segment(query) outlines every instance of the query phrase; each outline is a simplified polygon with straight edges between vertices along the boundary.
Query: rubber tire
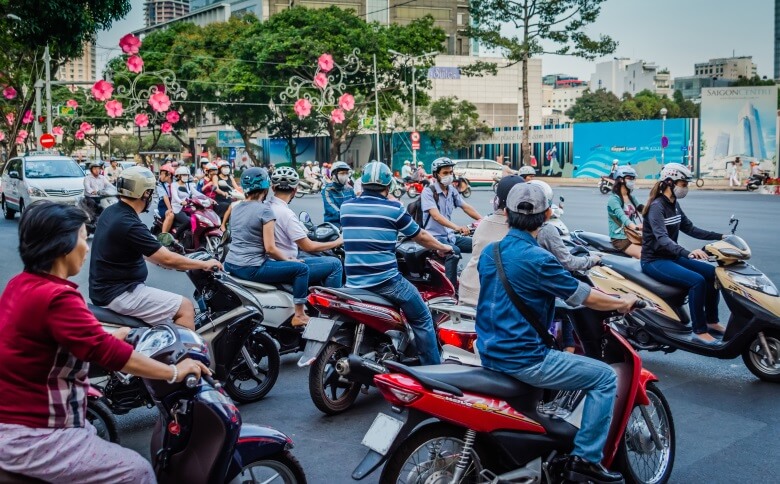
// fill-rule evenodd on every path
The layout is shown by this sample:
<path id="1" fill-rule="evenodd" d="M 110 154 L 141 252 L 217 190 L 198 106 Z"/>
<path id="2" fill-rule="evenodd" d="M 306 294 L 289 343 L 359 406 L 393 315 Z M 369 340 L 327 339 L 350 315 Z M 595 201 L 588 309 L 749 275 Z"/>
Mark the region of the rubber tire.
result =
<path id="1" fill-rule="evenodd" d="M 400 189 L 397 189 L 393 191 L 392 194 L 395 198 L 399 199 L 402 197 L 403 193 L 404 192 Z"/>
<path id="2" fill-rule="evenodd" d="M 118 444 L 120 443 L 120 439 L 116 425 L 116 421 L 115 417 L 108 406 L 103 400 L 102 398 L 88 398 L 86 417 L 90 424 L 97 419 L 100 419 L 106 431 L 107 435 L 97 435 L 100 437 L 110 442 Z"/>
<path id="3" fill-rule="evenodd" d="M 497 193 L 497 191 L 498 183 L 495 183 L 495 181 L 492 185 L 492 190 L 496 195 Z"/>
<path id="4" fill-rule="evenodd" d="M 300 190 L 297 190 L 295 194 L 295 197 L 297 198 L 301 198 L 306 194 Z"/>
<path id="5" fill-rule="evenodd" d="M 611 191 L 609 187 L 605 184 L 600 184 L 599 186 L 599 190 L 601 194 L 607 194 Z"/>
<path id="6" fill-rule="evenodd" d="M 673 418 L 669 404 L 665 397 L 655 383 L 649 382 L 647 386 L 648 393 L 654 393 L 660 400 L 669 420 L 671 444 L 670 449 L 670 457 L 669 464 L 666 469 L 659 482 L 663 483 L 667 482 L 672 472 L 675 460 L 676 446 L 676 441 L 674 423 Z M 643 481 L 638 481 L 631 471 L 628 461 L 625 437 L 625 432 L 619 444 L 613 467 L 615 467 L 623 474 L 626 484 L 642 484 Z"/>
<path id="7" fill-rule="evenodd" d="M 704 183 L 704 180 L 701 178 L 700 178 L 696 180 L 696 186 L 699 188 L 703 187 Z"/>
<path id="8" fill-rule="evenodd" d="M 780 383 L 780 374 L 774 375 L 768 375 L 755 366 L 751 360 L 750 356 L 752 344 L 754 341 L 758 339 L 758 335 L 755 335 L 755 339 L 750 342 L 752 343 L 744 349 L 742 353 L 742 358 L 745 365 L 750 371 L 750 372 L 763 381 L 776 383 Z M 769 337 L 780 340 L 780 334 L 772 332 L 763 332 L 768 339 Z"/>
<path id="9" fill-rule="evenodd" d="M 5 199 L 5 197 L 3 197 L 2 201 L 4 217 L 7 220 L 11 220 L 15 218 L 16 212 L 15 210 L 9 208 Z"/>
<path id="10" fill-rule="evenodd" d="M 295 456 L 290 451 L 286 450 L 268 457 L 255 460 L 251 462 L 242 468 L 242 471 L 253 463 L 273 461 L 280 463 L 290 470 L 296 480 L 295 484 L 306 484 L 307 481 L 303 467 Z"/>
<path id="11" fill-rule="evenodd" d="M 750 183 L 746 185 L 747 191 L 751 192 L 757 190 L 758 186 L 759 185 L 750 184 Z"/>
<path id="12" fill-rule="evenodd" d="M 379 482 L 383 484 L 388 483 L 396 483 L 406 461 L 416 449 L 426 442 L 439 437 L 451 437 L 463 440 L 466 429 L 445 424 L 437 424 L 425 428 L 413 434 L 404 441 L 392 454 L 383 468 Z M 492 469 L 493 467 L 489 452 L 481 444 L 478 436 L 474 447 L 474 451 L 479 459 L 483 469 Z"/>
<path id="13" fill-rule="evenodd" d="M 329 342 L 312 365 L 309 374 L 309 391 L 312 401 L 319 410 L 328 415 L 337 415 L 347 410 L 353 405 L 359 394 L 361 386 L 359 383 L 353 382 L 350 387 L 337 404 L 335 404 L 328 398 L 324 396 L 325 389 L 322 384 L 322 375 L 329 359 L 339 350 L 345 349 L 349 352 L 351 348 L 345 346 L 335 342 Z"/>
<path id="14" fill-rule="evenodd" d="M 419 195 L 420 194 L 416 191 L 417 190 L 412 188 L 412 189 L 407 190 L 407 194 L 411 200 L 412 199 L 417 198 Z"/>
<path id="15" fill-rule="evenodd" d="M 467 187 L 461 194 L 463 198 L 468 198 L 471 196 L 472 192 L 471 187 Z"/>
<path id="16" fill-rule="evenodd" d="M 255 338 L 258 343 L 265 349 L 268 359 L 268 374 L 265 381 L 255 390 L 251 392 L 244 392 L 234 386 L 233 382 L 227 375 L 224 379 L 223 385 L 230 398 L 239 403 L 252 403 L 260 400 L 268 394 L 275 384 L 278 378 L 280 369 L 280 356 L 277 345 L 274 339 L 264 331 L 256 332 L 248 337 Z M 240 352 L 234 356 L 234 361 L 243 357 Z M 235 365 L 231 362 L 230 369 Z"/>

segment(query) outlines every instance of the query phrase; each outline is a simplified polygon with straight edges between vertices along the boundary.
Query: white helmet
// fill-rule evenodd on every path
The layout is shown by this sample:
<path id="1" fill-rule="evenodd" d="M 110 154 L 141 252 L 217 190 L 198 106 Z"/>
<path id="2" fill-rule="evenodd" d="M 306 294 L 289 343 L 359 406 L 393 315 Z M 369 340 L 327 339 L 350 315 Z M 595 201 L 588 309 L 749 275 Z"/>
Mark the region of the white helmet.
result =
<path id="1" fill-rule="evenodd" d="M 530 175 L 535 175 L 536 173 L 535 169 L 529 165 L 525 165 L 520 168 L 518 172 L 519 175 L 524 177 Z"/>
<path id="2" fill-rule="evenodd" d="M 210 162 L 206 164 L 205 171 L 208 171 L 217 170 L 217 166 L 213 163 Z"/>
<path id="3" fill-rule="evenodd" d="M 543 191 L 548 203 L 548 207 L 552 206 L 553 200 L 553 191 L 549 184 L 541 180 L 534 179 L 527 182 L 527 183 L 536 185 L 542 188 Z"/>
<path id="4" fill-rule="evenodd" d="M 408 160 L 407 160 L 402 164 L 406 165 L 410 165 L 412 163 Z"/>
<path id="5" fill-rule="evenodd" d="M 175 171 L 174 175 L 178 177 L 184 175 L 189 176 L 190 172 L 188 168 L 184 166 L 179 166 Z"/>
<path id="6" fill-rule="evenodd" d="M 679 163 L 667 163 L 662 169 L 660 175 L 660 180 L 663 181 L 669 179 L 673 181 L 683 180 L 686 181 L 690 180 L 692 178 L 692 174 L 690 170 L 685 166 Z"/>
<path id="7" fill-rule="evenodd" d="M 296 170 L 288 166 L 283 166 L 275 169 L 271 175 L 271 184 L 273 188 L 291 189 L 297 187 L 299 182 L 299 176 Z"/>
<path id="8" fill-rule="evenodd" d="M 225 160 L 220 160 L 222 161 L 219 161 L 217 166 L 220 168 L 227 166 L 228 168 L 230 165 L 230 163 L 229 162 Z"/>

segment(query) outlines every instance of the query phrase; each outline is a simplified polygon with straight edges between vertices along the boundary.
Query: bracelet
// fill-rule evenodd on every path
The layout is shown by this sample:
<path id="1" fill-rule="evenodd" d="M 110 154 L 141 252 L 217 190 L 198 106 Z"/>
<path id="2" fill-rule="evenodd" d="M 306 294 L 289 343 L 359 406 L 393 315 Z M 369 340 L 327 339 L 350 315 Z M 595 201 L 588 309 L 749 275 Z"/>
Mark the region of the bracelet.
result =
<path id="1" fill-rule="evenodd" d="M 170 366 L 172 367 L 173 371 L 173 375 L 171 379 L 166 381 L 168 382 L 166 383 L 172 384 L 176 382 L 178 378 L 179 373 L 178 369 L 175 365 L 171 364 Z"/>

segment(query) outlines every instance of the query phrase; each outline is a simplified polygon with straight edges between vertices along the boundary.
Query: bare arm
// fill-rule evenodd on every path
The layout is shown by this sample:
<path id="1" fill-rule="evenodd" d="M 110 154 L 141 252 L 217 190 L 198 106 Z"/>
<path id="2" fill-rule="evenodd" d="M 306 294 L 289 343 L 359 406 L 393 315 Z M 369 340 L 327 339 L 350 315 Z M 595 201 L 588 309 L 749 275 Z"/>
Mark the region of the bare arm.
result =
<path id="1" fill-rule="evenodd" d="M 617 311 L 621 313 L 628 313 L 630 311 L 637 300 L 637 296 L 630 294 L 623 296 L 619 298 L 608 295 L 596 290 L 591 290 L 584 303 L 585 306 L 598 311 Z"/>
<path id="2" fill-rule="evenodd" d="M 299 248 L 305 252 L 314 253 L 321 252 L 327 250 L 333 249 L 343 244 L 343 239 L 344 238 L 340 237 L 334 241 L 328 242 L 319 242 L 313 241 L 307 237 L 305 237 L 295 241 Z"/>
<path id="3" fill-rule="evenodd" d="M 412 240 L 418 243 L 424 247 L 432 250 L 436 250 L 443 253 L 448 253 L 452 251 L 452 247 L 448 245 L 443 244 L 433 237 L 430 233 L 425 230 L 421 230 Z"/>
<path id="4" fill-rule="evenodd" d="M 214 259 L 210 259 L 205 261 L 197 260 L 188 258 L 170 251 L 166 247 L 162 247 L 146 259 L 151 262 L 169 269 L 184 270 L 198 269 L 203 270 L 210 270 L 214 267 L 222 268 L 222 264 L 218 261 Z"/>
<path id="5" fill-rule="evenodd" d="M 121 371 L 127 373 L 144 378 L 169 381 L 174 375 L 174 370 L 169 366 L 134 351 L 130 358 Z M 176 365 L 178 371 L 177 382 L 181 382 L 190 374 L 195 374 L 197 378 L 203 373 L 211 376 L 211 371 L 203 364 L 194 360 L 187 358 Z"/>

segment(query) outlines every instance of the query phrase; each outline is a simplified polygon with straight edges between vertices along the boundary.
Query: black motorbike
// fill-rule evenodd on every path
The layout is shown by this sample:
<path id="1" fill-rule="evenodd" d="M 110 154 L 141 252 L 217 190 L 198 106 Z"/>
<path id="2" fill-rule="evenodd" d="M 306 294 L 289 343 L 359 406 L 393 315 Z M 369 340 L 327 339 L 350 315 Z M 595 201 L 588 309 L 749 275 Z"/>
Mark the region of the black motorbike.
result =
<path id="1" fill-rule="evenodd" d="M 757 190 L 760 186 L 765 185 L 769 177 L 769 174 L 765 172 L 762 172 L 757 174 L 751 175 L 747 183 L 746 187 L 748 191 L 753 191 Z"/>

